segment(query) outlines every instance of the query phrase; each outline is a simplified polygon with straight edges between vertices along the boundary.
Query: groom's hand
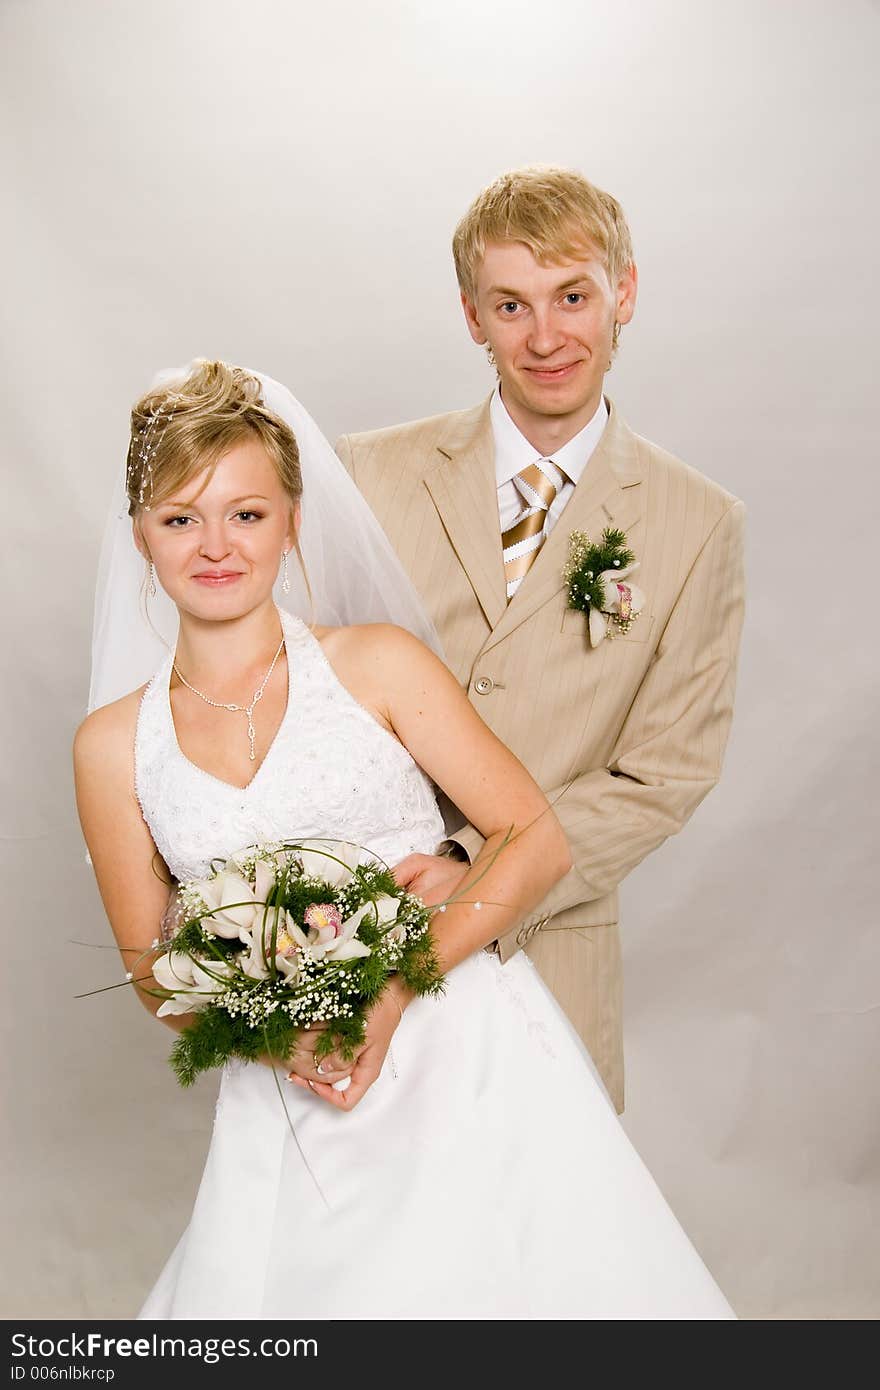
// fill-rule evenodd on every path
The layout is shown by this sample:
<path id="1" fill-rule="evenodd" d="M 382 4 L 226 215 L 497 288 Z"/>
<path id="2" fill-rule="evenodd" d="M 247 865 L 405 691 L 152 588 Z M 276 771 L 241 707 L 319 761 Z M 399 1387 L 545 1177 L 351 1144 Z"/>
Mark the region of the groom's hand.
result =
<path id="1" fill-rule="evenodd" d="M 410 854 L 392 870 L 397 883 L 408 892 L 418 896 L 429 907 L 445 902 L 454 895 L 470 867 L 468 863 L 441 855 Z"/>

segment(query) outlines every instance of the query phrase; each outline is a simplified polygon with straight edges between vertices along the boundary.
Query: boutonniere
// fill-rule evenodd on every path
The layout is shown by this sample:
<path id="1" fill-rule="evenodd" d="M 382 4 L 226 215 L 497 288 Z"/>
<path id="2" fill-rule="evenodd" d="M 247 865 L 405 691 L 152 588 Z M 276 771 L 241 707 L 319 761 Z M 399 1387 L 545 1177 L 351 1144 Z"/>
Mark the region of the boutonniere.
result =
<path id="1" fill-rule="evenodd" d="M 587 614 L 591 646 L 598 646 L 605 637 L 628 632 L 644 606 L 646 596 L 638 587 L 624 582 L 639 566 L 632 551 L 626 547 L 625 532 L 605 528 L 600 543 L 592 543 L 584 532 L 571 532 L 569 559 L 563 575 L 568 586 L 568 605 Z"/>

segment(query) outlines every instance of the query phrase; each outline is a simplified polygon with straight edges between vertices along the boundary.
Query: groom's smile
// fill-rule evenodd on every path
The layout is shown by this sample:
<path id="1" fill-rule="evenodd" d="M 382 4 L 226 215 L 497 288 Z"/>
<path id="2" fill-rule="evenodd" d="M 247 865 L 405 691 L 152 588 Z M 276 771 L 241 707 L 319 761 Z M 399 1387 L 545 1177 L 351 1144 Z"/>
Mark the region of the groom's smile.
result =
<path id="1" fill-rule="evenodd" d="M 555 367 L 524 367 L 525 371 L 536 380 L 547 382 L 558 382 L 570 380 L 580 364 L 576 361 L 571 363 Z"/>

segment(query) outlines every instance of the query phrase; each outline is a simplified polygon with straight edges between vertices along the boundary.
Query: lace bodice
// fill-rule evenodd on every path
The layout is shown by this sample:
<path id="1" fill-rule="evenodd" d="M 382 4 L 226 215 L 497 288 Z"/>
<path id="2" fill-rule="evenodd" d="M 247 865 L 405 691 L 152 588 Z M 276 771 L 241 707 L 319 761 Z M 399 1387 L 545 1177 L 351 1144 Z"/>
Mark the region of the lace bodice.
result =
<path id="1" fill-rule="evenodd" d="M 206 875 L 212 861 L 253 844 L 279 839 L 338 838 L 362 845 L 392 866 L 410 852 L 432 853 L 445 834 L 432 783 L 398 740 L 381 726 L 338 680 L 320 645 L 303 621 L 282 611 L 288 663 L 288 704 L 278 732 L 255 776 L 243 790 L 217 778 L 191 763 L 179 748 L 168 695 L 173 657 L 169 656 L 145 690 L 140 707 L 135 740 L 135 786 L 141 808 L 156 845 L 172 873 L 180 880 Z"/>

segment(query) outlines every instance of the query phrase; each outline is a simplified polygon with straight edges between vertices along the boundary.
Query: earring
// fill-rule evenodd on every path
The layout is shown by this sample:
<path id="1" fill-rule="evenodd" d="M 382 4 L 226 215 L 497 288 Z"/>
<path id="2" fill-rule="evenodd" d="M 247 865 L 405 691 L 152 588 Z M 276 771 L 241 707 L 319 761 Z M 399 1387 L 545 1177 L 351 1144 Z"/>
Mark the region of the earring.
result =
<path id="1" fill-rule="evenodd" d="M 290 592 L 290 583 L 288 571 L 288 551 L 282 551 L 281 568 L 282 581 L 281 584 L 282 592 L 286 594 Z"/>
<path id="2" fill-rule="evenodd" d="M 157 593 L 157 589 L 154 574 L 154 567 L 152 561 L 148 561 L 147 584 L 147 592 L 150 597 L 155 597 Z"/>

